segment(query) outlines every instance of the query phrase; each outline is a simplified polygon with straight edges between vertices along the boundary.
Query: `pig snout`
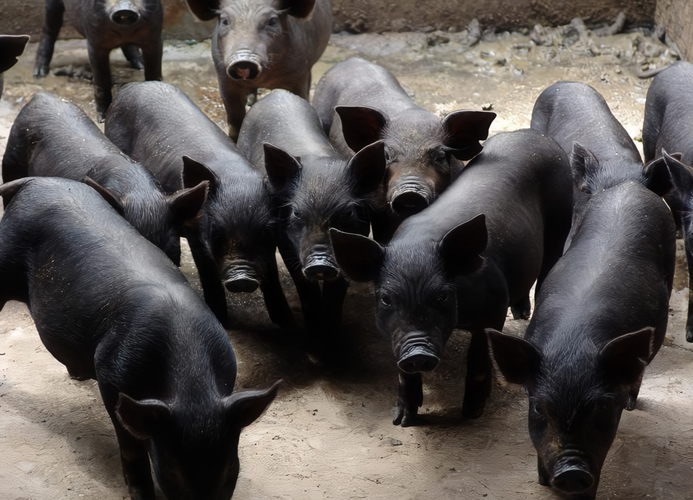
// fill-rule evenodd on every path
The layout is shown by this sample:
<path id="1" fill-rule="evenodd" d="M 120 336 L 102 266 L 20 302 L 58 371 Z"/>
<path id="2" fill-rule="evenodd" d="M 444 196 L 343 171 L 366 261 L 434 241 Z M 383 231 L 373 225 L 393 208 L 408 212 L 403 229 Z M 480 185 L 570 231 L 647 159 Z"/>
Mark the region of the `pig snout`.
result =
<path id="1" fill-rule="evenodd" d="M 582 459 L 578 457 L 572 457 L 559 460 L 554 468 L 554 475 L 551 480 L 551 484 L 555 489 L 568 494 L 576 494 L 583 493 L 590 489 L 594 484 L 594 477 L 590 470 L 589 465 Z"/>
<path id="2" fill-rule="evenodd" d="M 249 51 L 238 51 L 234 56 L 232 61 L 227 68 L 227 73 L 229 77 L 235 80 L 254 80 L 259 77 L 263 69 L 255 54 Z"/>
<path id="3" fill-rule="evenodd" d="M 306 259 L 302 271 L 306 278 L 314 281 L 319 280 L 330 281 L 336 279 L 340 273 L 339 268 L 331 254 L 327 245 L 316 245 Z"/>
<path id="4" fill-rule="evenodd" d="M 129 26 L 134 24 L 140 19 L 140 15 L 136 6 L 128 1 L 122 1 L 111 10 L 110 19 L 116 24 L 123 26 Z"/>
<path id="5" fill-rule="evenodd" d="M 240 264 L 229 267 L 226 272 L 224 278 L 224 286 L 229 292 L 236 293 L 252 293 L 259 287 L 260 283 L 259 279 L 255 270 L 249 265 Z"/>
<path id="6" fill-rule="evenodd" d="M 431 189 L 420 181 L 417 177 L 410 177 L 398 180 L 394 186 L 391 186 L 389 199 L 389 203 L 393 211 L 401 215 L 411 215 L 419 212 L 427 207 L 433 201 L 433 193 Z"/>
<path id="7" fill-rule="evenodd" d="M 435 369 L 439 363 L 440 359 L 433 351 L 432 347 L 420 340 L 415 343 L 411 343 L 403 348 L 403 353 L 397 362 L 399 369 L 407 373 L 429 372 Z"/>

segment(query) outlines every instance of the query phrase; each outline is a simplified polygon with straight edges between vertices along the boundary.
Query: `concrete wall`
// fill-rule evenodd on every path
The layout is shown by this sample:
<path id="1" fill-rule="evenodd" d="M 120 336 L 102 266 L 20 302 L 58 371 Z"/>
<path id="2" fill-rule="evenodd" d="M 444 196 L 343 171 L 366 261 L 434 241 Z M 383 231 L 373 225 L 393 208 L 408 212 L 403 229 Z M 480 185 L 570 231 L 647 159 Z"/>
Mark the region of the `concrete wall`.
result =
<path id="1" fill-rule="evenodd" d="M 675 42 L 683 58 L 688 61 L 693 61 L 693 2 L 690 0 L 657 0 L 655 18 L 657 25 L 662 25 L 666 27 L 667 39 L 668 43 Z"/>

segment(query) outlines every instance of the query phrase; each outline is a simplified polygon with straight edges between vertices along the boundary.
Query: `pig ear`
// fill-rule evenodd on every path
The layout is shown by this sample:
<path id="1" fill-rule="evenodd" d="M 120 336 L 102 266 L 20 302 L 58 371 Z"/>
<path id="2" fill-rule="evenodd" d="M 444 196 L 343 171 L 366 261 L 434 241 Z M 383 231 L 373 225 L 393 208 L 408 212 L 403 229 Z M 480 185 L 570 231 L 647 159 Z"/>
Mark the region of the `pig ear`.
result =
<path id="1" fill-rule="evenodd" d="M 382 138 L 383 131 L 387 124 L 387 118 L 379 111 L 371 107 L 351 106 L 337 106 L 335 110 L 341 121 L 343 137 L 346 143 L 352 151 L 359 151 L 368 145 L 374 143 Z"/>
<path id="2" fill-rule="evenodd" d="M 452 275 L 468 274 L 478 269 L 484 263 L 484 258 L 480 255 L 486 248 L 488 237 L 484 214 L 480 214 L 468 221 L 457 226 L 449 231 L 439 242 L 439 251 L 446 268 Z"/>
<path id="3" fill-rule="evenodd" d="M 640 378 L 644 369 L 654 355 L 654 338 L 655 330 L 652 326 L 634 332 L 622 335 L 612 340 L 603 347 L 599 353 L 598 358 L 600 367 L 608 376 L 611 381 L 621 385 L 630 385 L 637 382 Z"/>
<path id="4" fill-rule="evenodd" d="M 287 10 L 289 15 L 298 18 L 306 18 L 312 13 L 316 0 L 278 0 L 278 10 Z"/>
<path id="5" fill-rule="evenodd" d="M 535 378 L 538 372 L 542 357 L 540 352 L 534 345 L 522 338 L 511 335 L 505 334 L 494 329 L 489 328 L 484 330 L 488 337 L 489 349 L 492 356 L 506 381 L 516 384 L 525 385 Z"/>
<path id="6" fill-rule="evenodd" d="M 642 182 L 646 187 L 659 196 L 663 196 L 670 192 L 673 187 L 672 175 L 667 165 L 665 158 L 661 157 L 650 162 L 643 168 L 642 177 Z"/>
<path id="7" fill-rule="evenodd" d="M 182 158 L 183 162 L 183 168 L 182 175 L 184 188 L 191 188 L 197 186 L 207 180 L 210 193 L 215 192 L 221 184 L 220 180 L 216 174 L 208 167 L 202 163 L 195 160 L 188 156 L 184 155 Z"/>
<path id="8" fill-rule="evenodd" d="M 301 169 L 300 161 L 283 150 L 268 143 L 263 143 L 265 167 L 269 181 L 273 188 L 278 191 L 283 191 L 290 187 L 299 176 Z"/>
<path id="9" fill-rule="evenodd" d="M 365 236 L 353 233 L 343 232 L 331 227 L 329 231 L 334 254 L 340 268 L 352 281 L 363 282 L 374 281 L 378 275 L 384 259 L 385 249 L 377 242 Z"/>
<path id="10" fill-rule="evenodd" d="M 122 216 L 124 215 L 124 207 L 122 202 L 120 198 L 114 193 L 110 190 L 102 186 L 97 182 L 87 175 L 82 182 L 86 184 L 95 190 Z"/>
<path id="11" fill-rule="evenodd" d="M 17 59 L 23 52 L 30 37 L 27 35 L 4 35 L 0 37 L 0 73 L 7 71 L 17 63 Z"/>
<path id="12" fill-rule="evenodd" d="M 569 158 L 574 184 L 578 190 L 590 195 L 596 193 L 598 189 L 595 178 L 599 168 L 599 162 L 592 152 L 577 142 L 574 142 Z"/>
<path id="13" fill-rule="evenodd" d="M 122 393 L 120 393 L 115 409 L 115 413 L 118 420 L 125 429 L 134 437 L 141 440 L 149 438 L 157 428 L 160 428 L 162 424 L 170 418 L 171 410 L 169 406 L 160 400 L 150 399 L 137 401 Z"/>
<path id="14" fill-rule="evenodd" d="M 382 183 L 385 174 L 386 164 L 383 141 L 378 141 L 365 147 L 356 153 L 349 161 L 347 168 L 353 181 L 353 191 L 356 196 L 361 196 L 375 191 Z"/>
<path id="15" fill-rule="evenodd" d="M 184 223 L 197 217 L 201 209 L 207 198 L 209 183 L 208 181 L 202 181 L 197 186 L 180 190 L 167 198 L 169 206 L 174 216 L 174 220 L 180 223 Z"/>
<path id="16" fill-rule="evenodd" d="M 207 21 L 218 17 L 220 6 L 220 0 L 186 0 L 190 9 L 197 18 L 203 21 Z"/>
<path id="17" fill-rule="evenodd" d="M 663 159 L 671 175 L 671 179 L 674 189 L 679 193 L 686 196 L 693 192 L 693 168 L 680 161 L 681 155 L 677 153 L 670 155 L 662 149 L 663 156 L 659 159 Z M 653 162 L 652 162 L 645 168 L 650 168 Z"/>
<path id="18" fill-rule="evenodd" d="M 483 148 L 479 141 L 487 139 L 489 128 L 496 116 L 494 112 L 472 111 L 456 111 L 448 115 L 443 119 L 442 124 L 445 136 L 444 144 L 458 160 L 469 160 L 481 152 Z"/>
<path id="19" fill-rule="evenodd" d="M 6 210 L 12 199 L 18 191 L 28 183 L 34 179 L 33 177 L 26 177 L 9 182 L 0 185 L 0 195 L 3 199 L 3 205 Z"/>
<path id="20" fill-rule="evenodd" d="M 263 391 L 257 390 L 244 391 L 235 393 L 224 399 L 224 403 L 229 424 L 233 429 L 240 429 L 249 425 L 260 417 L 276 397 L 281 380 L 274 383 L 271 387 Z"/>

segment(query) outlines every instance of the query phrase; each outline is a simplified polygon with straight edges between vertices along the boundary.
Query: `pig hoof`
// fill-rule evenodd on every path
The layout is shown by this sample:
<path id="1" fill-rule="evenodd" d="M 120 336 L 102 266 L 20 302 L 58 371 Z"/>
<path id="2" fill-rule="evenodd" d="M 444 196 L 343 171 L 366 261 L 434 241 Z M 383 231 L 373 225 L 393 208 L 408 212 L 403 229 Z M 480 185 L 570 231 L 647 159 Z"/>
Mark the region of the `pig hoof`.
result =
<path id="1" fill-rule="evenodd" d="M 686 341 L 690 343 L 693 343 L 693 328 L 686 330 Z"/>
<path id="2" fill-rule="evenodd" d="M 106 119 L 106 113 L 101 111 L 98 111 L 97 114 L 97 122 L 100 123 L 104 123 Z"/>
<path id="3" fill-rule="evenodd" d="M 519 308 L 511 307 L 512 314 L 514 320 L 521 319 L 526 320 L 530 318 L 531 312 L 531 310 L 527 308 Z"/>
<path id="4" fill-rule="evenodd" d="M 397 407 L 395 417 L 393 420 L 393 425 L 400 425 L 403 427 L 407 427 L 416 425 L 417 416 L 416 411 L 412 412 L 406 410 L 402 407 Z"/>
<path id="5" fill-rule="evenodd" d="M 46 66 L 40 66 L 35 68 L 33 75 L 34 77 L 39 78 L 47 76 L 49 72 L 49 68 Z"/>
<path id="6" fill-rule="evenodd" d="M 637 398 L 638 397 L 634 397 L 630 396 L 627 399 L 625 409 L 628 411 L 632 411 L 636 408 Z"/>

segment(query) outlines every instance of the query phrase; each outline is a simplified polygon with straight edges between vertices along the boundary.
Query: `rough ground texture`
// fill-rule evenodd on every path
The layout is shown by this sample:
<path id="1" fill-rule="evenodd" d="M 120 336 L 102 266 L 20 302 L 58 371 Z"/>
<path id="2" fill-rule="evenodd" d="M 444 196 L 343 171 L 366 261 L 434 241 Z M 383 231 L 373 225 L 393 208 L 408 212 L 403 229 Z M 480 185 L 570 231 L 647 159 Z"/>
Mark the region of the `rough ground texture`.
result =
<path id="1" fill-rule="evenodd" d="M 397 374 L 388 343 L 375 332 L 373 316 L 374 299 L 369 285 L 352 286 L 347 298 L 343 340 L 343 368 L 336 370 L 315 364 L 282 332 L 271 326 L 259 295 L 247 296 L 232 303 L 238 318 L 230 337 L 239 355 L 239 388 L 264 387 L 279 377 L 285 380 L 279 395 L 266 414 L 240 436 L 241 475 L 234 498 L 299 500 L 400 499 L 475 499 L 484 500 L 553 499 L 559 497 L 536 483 L 536 456 L 526 429 L 527 400 L 522 389 L 497 383 L 484 416 L 471 422 L 460 418 L 467 333 L 455 332 L 439 369 L 424 378 L 425 402 L 421 410 L 422 425 L 407 429 L 390 424 L 397 390 Z M 577 28 L 562 28 L 533 33 L 540 46 L 521 34 L 505 34 L 469 47 L 466 35 L 435 32 L 380 35 L 336 36 L 315 71 L 314 82 L 330 65 L 356 54 L 391 68 L 419 104 L 441 115 L 456 109 L 493 108 L 498 114 L 491 133 L 529 126 L 533 102 L 545 87 L 561 79 L 584 81 L 599 89 L 633 138 L 640 135 L 648 81 L 637 79 L 632 72 L 672 61 L 666 47 L 639 32 L 603 38 L 584 37 Z M 114 434 L 94 382 L 70 381 L 65 369 L 44 350 L 25 306 L 11 301 L 0 314 L 0 499 L 84 499 L 113 500 L 127 498 Z M 693 499 L 693 353 L 684 339 L 687 277 L 683 254 L 680 250 L 666 343 L 645 374 L 637 410 L 625 413 L 604 468 L 598 498 L 603 499 Z M 13 117 L 33 93 L 41 89 L 68 97 L 96 118 L 83 41 L 58 42 L 53 67 L 72 77 L 51 75 L 40 82 L 30 78 L 36 46 L 30 46 L 18 66 L 6 73 L 5 95 L 0 103 L 0 150 L 2 154 Z M 179 43 L 166 45 L 163 77 L 186 92 L 221 126 L 224 118 L 207 42 L 191 46 Z M 116 86 L 143 78 L 114 53 Z M 508 320 L 505 330 L 521 335 L 528 322 Z M 292 285 L 284 273 L 284 284 L 296 313 L 299 307 Z M 183 270 L 195 285 L 196 274 L 187 253 Z"/>

